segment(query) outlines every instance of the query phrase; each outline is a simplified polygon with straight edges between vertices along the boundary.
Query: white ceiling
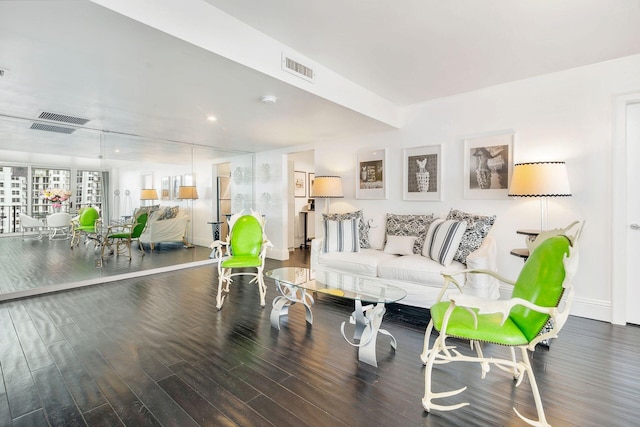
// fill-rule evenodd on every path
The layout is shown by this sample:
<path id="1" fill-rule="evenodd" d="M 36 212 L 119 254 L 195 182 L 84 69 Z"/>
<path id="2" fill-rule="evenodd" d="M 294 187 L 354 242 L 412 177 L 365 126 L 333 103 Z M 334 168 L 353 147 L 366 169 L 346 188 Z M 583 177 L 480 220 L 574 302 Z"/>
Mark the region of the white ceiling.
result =
<path id="1" fill-rule="evenodd" d="M 65 1 L 0 1 L 0 68 L 8 70 L 0 81 L 0 148 L 57 153 L 81 149 L 84 138 L 99 140 L 100 133 L 87 130 L 74 137 L 27 129 L 41 110 L 90 118 L 87 128 L 107 131 L 106 139 L 134 140 L 119 133 L 138 135 L 151 139 L 177 141 L 250 152 L 280 147 L 293 147 L 342 137 L 389 130 L 393 127 L 341 105 L 239 64 L 85 0 Z M 318 3 L 295 0 L 246 1 L 203 0 L 398 106 L 397 107 L 538 75 L 640 53 L 640 0 L 482 0 L 412 0 L 394 1 L 326 0 Z M 258 98 L 270 93 L 279 97 L 276 105 L 263 105 Z M 217 123 L 205 121 L 210 113 L 218 117 Z"/>

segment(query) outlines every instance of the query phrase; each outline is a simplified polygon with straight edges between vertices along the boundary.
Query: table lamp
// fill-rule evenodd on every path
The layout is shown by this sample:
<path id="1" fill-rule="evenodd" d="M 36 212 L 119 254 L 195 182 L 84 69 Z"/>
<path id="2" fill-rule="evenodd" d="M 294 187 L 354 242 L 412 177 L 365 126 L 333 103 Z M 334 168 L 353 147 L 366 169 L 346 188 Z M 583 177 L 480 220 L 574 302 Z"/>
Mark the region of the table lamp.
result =
<path id="1" fill-rule="evenodd" d="M 158 199 L 158 195 L 157 190 L 153 189 L 142 189 L 140 199 L 141 201 L 145 201 L 149 200 L 151 201 L 156 200 Z"/>
<path id="2" fill-rule="evenodd" d="M 335 198 L 342 198 L 344 197 L 342 188 L 341 177 L 337 176 L 316 176 L 312 186 L 311 193 L 312 198 L 327 198 L 326 213 L 329 214 L 330 203 L 330 199 Z"/>
<path id="3" fill-rule="evenodd" d="M 548 203 L 547 200 L 551 197 L 567 197 L 571 196 L 571 192 L 565 162 L 549 161 L 551 162 L 535 162 L 515 164 L 508 195 L 511 197 L 535 197 L 540 198 L 541 214 L 541 231 L 547 230 Z"/>

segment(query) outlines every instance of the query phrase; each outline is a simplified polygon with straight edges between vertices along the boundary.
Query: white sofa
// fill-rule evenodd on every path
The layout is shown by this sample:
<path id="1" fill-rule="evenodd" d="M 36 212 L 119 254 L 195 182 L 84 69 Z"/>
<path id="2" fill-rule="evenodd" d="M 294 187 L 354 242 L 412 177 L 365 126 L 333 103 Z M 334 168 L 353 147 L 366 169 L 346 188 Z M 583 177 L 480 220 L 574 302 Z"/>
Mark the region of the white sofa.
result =
<path id="1" fill-rule="evenodd" d="M 155 211 L 149 218 L 145 228 L 140 237 L 140 242 L 150 245 L 151 251 L 155 249 L 155 244 L 163 242 L 181 242 L 186 244 L 186 237 L 188 221 L 188 214 L 180 208 L 177 217 L 169 219 L 157 219 L 157 214 Z"/>
<path id="2" fill-rule="evenodd" d="M 466 257 L 467 265 L 454 261 L 446 267 L 428 257 L 419 254 L 401 255 L 386 253 L 381 249 L 361 249 L 357 252 L 323 252 L 323 240 L 319 238 L 312 240 L 310 265 L 311 269 L 317 271 L 336 271 L 366 277 L 374 277 L 382 280 L 386 283 L 400 287 L 407 291 L 407 296 L 397 303 L 411 306 L 427 308 L 435 303 L 443 284 L 442 271 L 458 271 L 466 269 L 483 269 L 496 270 L 497 249 L 495 239 L 489 234 L 484 239 L 480 247 Z M 457 277 L 466 294 L 489 298 L 499 298 L 499 283 L 489 275 L 477 275 L 464 273 Z"/>

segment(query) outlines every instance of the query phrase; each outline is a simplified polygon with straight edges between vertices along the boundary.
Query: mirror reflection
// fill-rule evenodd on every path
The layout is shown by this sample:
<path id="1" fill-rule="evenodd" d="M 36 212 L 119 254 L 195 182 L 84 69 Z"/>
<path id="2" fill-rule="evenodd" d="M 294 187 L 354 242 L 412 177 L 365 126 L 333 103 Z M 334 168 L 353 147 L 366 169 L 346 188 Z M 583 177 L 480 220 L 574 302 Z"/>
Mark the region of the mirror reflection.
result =
<path id="1" fill-rule="evenodd" d="M 76 126 L 70 135 L 32 128 L 31 123 L 5 118 L 0 121 L 0 129 L 5 137 L 0 142 L 0 280 L 0 300 L 110 280 L 124 274 L 133 277 L 156 270 L 208 261 L 214 232 L 224 233 L 225 214 L 254 206 L 253 154 L 114 133 L 104 133 Z M 78 230 L 79 221 L 88 207 L 98 212 L 99 221 L 93 229 Z M 137 216 L 146 209 L 148 218 L 140 235 L 133 235 Z M 125 239 L 124 251 L 118 252 L 116 239 L 107 237 L 118 233 L 131 233 L 131 241 Z M 132 257 L 128 257 L 128 243 Z"/>

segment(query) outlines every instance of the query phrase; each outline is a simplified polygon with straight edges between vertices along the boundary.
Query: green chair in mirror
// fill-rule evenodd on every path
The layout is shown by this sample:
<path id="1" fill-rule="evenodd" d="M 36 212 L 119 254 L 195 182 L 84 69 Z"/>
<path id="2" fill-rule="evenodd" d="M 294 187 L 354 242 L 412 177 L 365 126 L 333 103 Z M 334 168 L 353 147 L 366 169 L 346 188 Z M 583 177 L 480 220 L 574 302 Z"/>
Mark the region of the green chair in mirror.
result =
<path id="1" fill-rule="evenodd" d="M 72 220 L 72 235 L 70 245 L 72 250 L 74 246 L 78 246 L 82 236 L 84 236 L 91 240 L 93 240 L 96 246 L 100 243 L 98 236 L 100 228 L 100 215 L 97 209 L 93 207 L 88 207 L 80 209 L 78 217 Z M 90 241 L 88 239 L 86 243 Z"/>
<path id="2" fill-rule="evenodd" d="M 514 407 L 515 412 L 525 423 L 536 426 L 549 426 L 545 416 L 540 394 L 529 358 L 528 351 L 534 351 L 538 343 L 555 337 L 567 321 L 574 294 L 573 280 L 578 264 L 578 241 L 584 222 L 557 231 L 565 232 L 574 227 L 575 234 L 546 233 L 540 237 L 514 283 L 489 270 L 465 270 L 465 274 L 488 274 L 513 287 L 510 299 L 500 300 L 486 299 L 464 294 L 453 276 L 445 275 L 445 285 L 440 295 L 441 300 L 449 284 L 457 286 L 459 290 L 431 307 L 431 318 L 425 334 L 425 344 L 421 359 L 425 366 L 425 393 L 421 403 L 425 410 L 451 411 L 469 405 L 469 403 L 442 403 L 441 399 L 454 396 L 464 391 L 466 387 L 451 391 L 433 392 L 433 385 L 439 382 L 434 379 L 434 364 L 446 364 L 452 362 L 479 362 L 481 369 L 480 376 L 484 379 L 491 365 L 509 373 L 516 380 L 515 387 L 521 385 L 526 374 L 529 379 L 537 413 L 537 419 L 526 418 Z M 470 342 L 468 351 L 457 350 L 456 344 Z M 433 346 L 429 347 L 432 330 L 438 331 Z M 520 361 L 516 356 L 516 348 L 520 353 Z M 507 354 L 500 354 L 508 348 Z M 450 338 L 455 342 L 446 342 Z"/>
<path id="3" fill-rule="evenodd" d="M 109 254 L 121 255 L 126 253 L 131 261 L 131 245 L 133 241 L 137 241 L 139 249 L 144 257 L 145 254 L 144 249 L 140 240 L 140 236 L 146 226 L 148 215 L 147 211 L 143 210 L 136 213 L 131 223 L 110 226 L 107 231 L 104 244 L 102 246 L 102 257 L 105 257 L 105 248 L 108 248 Z M 112 248 L 115 243 L 115 250 Z"/>
<path id="4" fill-rule="evenodd" d="M 218 275 L 219 279 L 216 308 L 220 310 L 229 291 L 229 286 L 234 277 L 244 275 L 253 276 L 250 282 L 258 285 L 260 297 L 260 306 L 265 307 L 266 287 L 263 276 L 264 263 L 267 249 L 273 246 L 264 233 L 265 218 L 253 211 L 249 214 L 238 213 L 229 218 L 229 228 L 230 232 L 225 241 L 216 240 L 209 246 L 214 250 L 218 266 Z"/>

